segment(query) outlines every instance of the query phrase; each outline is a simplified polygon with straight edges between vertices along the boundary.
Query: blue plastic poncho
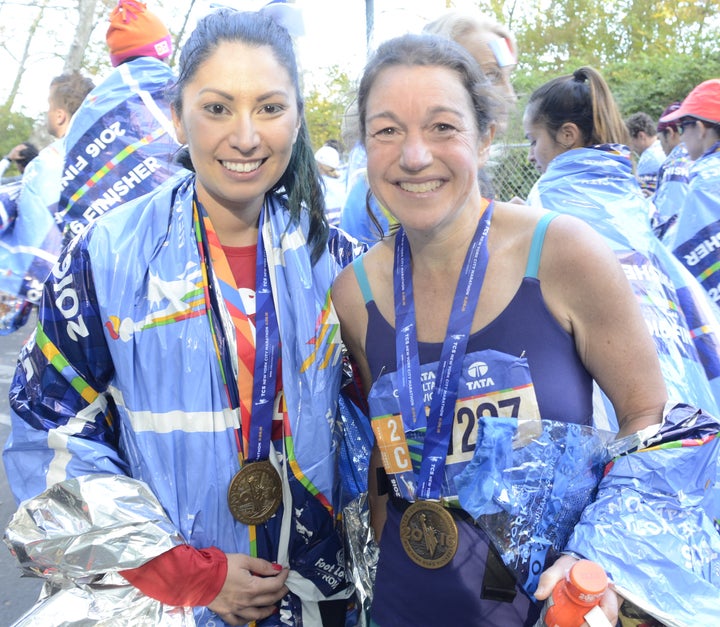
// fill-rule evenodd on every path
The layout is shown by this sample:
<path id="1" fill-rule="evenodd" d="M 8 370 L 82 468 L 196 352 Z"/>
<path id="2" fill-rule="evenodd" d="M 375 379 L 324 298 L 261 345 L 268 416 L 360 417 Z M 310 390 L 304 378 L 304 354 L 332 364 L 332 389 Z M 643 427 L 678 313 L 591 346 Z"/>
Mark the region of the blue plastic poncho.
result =
<path id="1" fill-rule="evenodd" d="M 17 217 L 17 202 L 22 186 L 22 180 L 7 182 L 0 187 L 0 264 L 7 266 L 2 273 L 12 280 L 20 275 L 20 269 L 17 264 L 22 258 L 14 256 L 18 248 L 14 228 Z M 32 303 L 23 295 L 0 291 L 0 335 L 4 335 L 17 330 L 25 324 L 32 310 Z M 27 286 L 26 293 L 33 294 L 32 280 L 20 282 L 22 286 Z"/>
<path id="2" fill-rule="evenodd" d="M 535 591 L 540 573 L 560 552 L 569 552 L 596 561 L 608 571 L 619 594 L 670 627 L 686 627 L 715 624 L 720 588 L 720 486 L 717 479 L 720 448 L 720 420 L 688 405 L 670 405 L 661 426 L 614 441 L 610 433 L 570 424 L 542 420 L 543 432 L 528 441 L 519 437 L 518 420 L 486 418 L 481 423 L 473 460 L 456 480 L 460 503 L 486 531 L 506 563 L 529 595 Z"/>
<path id="3" fill-rule="evenodd" d="M 151 57 L 141 57 L 122 64 L 89 94 L 76 114 L 65 138 L 66 152 L 62 177 L 58 219 L 62 221 L 63 232 L 73 235 L 79 232 L 84 226 L 109 210 L 152 190 L 181 168 L 172 161 L 179 148 L 171 118 L 167 89 L 175 80 L 172 71 L 166 63 Z"/>
<path id="4" fill-rule="evenodd" d="M 655 237 L 650 227 L 650 203 L 643 196 L 633 174 L 628 149 L 622 146 L 598 146 L 570 150 L 554 158 L 529 195 L 527 203 L 581 218 L 601 234 L 616 253 L 638 299 L 642 313 L 656 346 L 670 399 L 695 405 L 716 413 L 720 398 L 720 325 L 718 311 L 697 282 L 668 250 Z M 606 410 L 614 418 L 610 404 L 606 402 Z"/>
<path id="5" fill-rule="evenodd" d="M 658 187 L 651 200 L 656 209 L 656 213 L 652 217 L 652 226 L 656 235 L 663 241 L 666 234 L 675 222 L 679 211 L 683 204 L 688 190 L 690 161 L 685 145 L 681 143 L 674 147 L 663 163 L 658 174 Z"/>
<path id="6" fill-rule="evenodd" d="M 14 225 L 17 215 L 17 199 L 20 193 L 22 184 L 21 180 L 14 180 L 0 185 L 0 236 Z"/>
<path id="7" fill-rule="evenodd" d="M 12 301 L 14 313 L 0 316 L 0 334 L 14 331 L 25 323 L 32 304 L 38 304 L 43 285 L 65 242 L 87 224 L 112 208 L 151 191 L 181 167 L 172 161 L 179 147 L 175 138 L 166 92 L 174 77 L 168 65 L 154 58 L 142 57 L 123 64 L 89 94 L 74 116 L 66 136 L 47 147 L 29 164 L 24 174 L 13 225 L 0 233 L 0 294 L 5 300 Z"/>
<path id="8" fill-rule="evenodd" d="M 63 140 L 58 140 L 42 150 L 28 165 L 23 175 L 14 210 L 14 217 L 0 235 L 0 292 L 37 303 L 40 297 L 42 284 L 47 277 L 61 250 L 62 238 L 54 217 L 59 197 L 59 188 L 64 153 Z"/>
<path id="9" fill-rule="evenodd" d="M 340 227 L 360 241 L 370 246 L 379 241 L 382 235 L 369 216 L 367 206 L 369 202 L 370 210 L 377 221 L 384 234 L 388 234 L 390 230 L 390 225 L 396 222 L 389 213 L 381 207 L 370 191 L 366 170 L 364 168 L 357 171 L 352 184 L 348 191 L 341 213 L 340 222 Z"/>
<path id="10" fill-rule="evenodd" d="M 720 506 L 717 481 L 720 446 L 720 421 L 703 411 L 679 404 L 668 412 L 659 431 L 631 452 L 615 459 L 600 485 L 595 501 L 586 508 L 565 549 L 600 563 L 610 574 L 618 593 L 669 627 L 689 627 L 718 624 L 718 602 L 720 595 Z"/>
<path id="11" fill-rule="evenodd" d="M 660 168 L 665 159 L 665 154 L 659 139 L 655 139 L 653 143 L 643 151 L 638 160 L 636 168 L 636 176 L 640 187 L 646 195 L 650 195 L 655 192 L 658 184 Z"/>
<path id="12" fill-rule="evenodd" d="M 672 228 L 664 241 L 682 263 L 697 279 L 707 291 L 711 300 L 715 303 L 720 303 L 720 227 L 720 142 L 718 142 L 690 166 L 690 182 L 684 202 L 679 212 L 676 224 Z"/>
<path id="13" fill-rule="evenodd" d="M 306 240 L 309 222 L 305 214 L 299 225 L 291 223 L 281 197 L 268 197 L 263 232 L 279 326 L 282 351 L 282 392 L 276 399 L 274 423 L 278 431 L 270 457 L 283 480 L 284 505 L 263 527 L 250 528 L 235 521 L 227 505 L 228 484 L 239 468 L 236 438 L 239 411 L 229 403 L 208 320 L 199 255 L 192 220 L 194 175 L 175 176 L 154 193 L 127 204 L 96 221 L 65 250 L 46 283 L 37 330 L 24 349 L 11 389 L 12 430 L 3 455 L 9 480 L 18 501 L 35 497 L 52 485 L 86 475 L 124 475 L 147 485 L 180 536 L 197 549 L 214 545 L 224 551 L 258 555 L 290 567 L 289 589 L 280 611 L 286 624 L 310 624 L 315 600 L 350 594 L 344 575 L 342 541 L 337 528 L 339 479 L 337 472 L 336 417 L 341 365 L 340 326 L 328 297 L 333 278 L 357 253 L 354 243 L 332 228 L 328 249 L 313 266 Z M 198 625 L 223 624 L 208 608 L 194 608 Z M 130 528 L 126 538 L 149 559 L 158 554 L 157 546 L 139 546 Z M 219 340 L 233 349 L 234 335 L 220 324 Z M 105 506 L 109 515 L 119 505 L 107 490 Z M 280 625 L 279 614 L 262 622 L 262 626 Z M 220 304 L 219 321 L 228 318 Z"/>

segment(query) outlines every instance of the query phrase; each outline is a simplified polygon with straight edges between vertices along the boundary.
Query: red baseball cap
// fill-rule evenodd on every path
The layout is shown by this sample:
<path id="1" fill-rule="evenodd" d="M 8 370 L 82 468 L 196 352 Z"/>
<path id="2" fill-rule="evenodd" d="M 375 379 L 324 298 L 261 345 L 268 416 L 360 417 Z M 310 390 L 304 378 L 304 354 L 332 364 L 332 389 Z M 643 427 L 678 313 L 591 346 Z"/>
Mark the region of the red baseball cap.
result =
<path id="1" fill-rule="evenodd" d="M 660 118 L 659 123 L 665 123 L 670 122 L 685 117 L 693 117 L 705 121 L 716 123 L 720 123 L 720 79 L 710 79 L 700 84 L 693 89 L 683 101 L 680 107 L 673 112 Z"/>

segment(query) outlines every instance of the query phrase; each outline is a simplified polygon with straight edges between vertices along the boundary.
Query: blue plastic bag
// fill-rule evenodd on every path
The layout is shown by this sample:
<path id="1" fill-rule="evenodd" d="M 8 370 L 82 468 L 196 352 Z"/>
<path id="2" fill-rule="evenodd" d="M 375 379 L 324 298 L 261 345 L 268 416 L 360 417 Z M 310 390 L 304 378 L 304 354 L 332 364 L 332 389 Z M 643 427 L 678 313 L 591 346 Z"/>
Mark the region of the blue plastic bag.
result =
<path id="1" fill-rule="evenodd" d="M 686 405 L 676 405 L 666 416 L 659 432 L 632 452 L 616 458 L 600 485 L 595 501 L 586 508 L 567 545 L 566 549 L 598 562 L 611 574 L 617 592 L 669 627 L 719 624 L 720 618 L 720 533 L 718 529 L 718 455 L 720 451 L 720 421 L 704 412 Z"/>
<path id="2" fill-rule="evenodd" d="M 480 422 L 477 443 L 473 459 L 456 481 L 460 504 L 483 528 L 518 581 L 530 595 L 536 590 L 540 574 L 560 553 L 585 507 L 591 502 L 608 458 L 606 444 L 615 436 L 588 426 L 550 421 L 519 421 L 515 419 L 492 418 Z M 526 432 L 533 427 L 536 433 L 528 438 Z"/>

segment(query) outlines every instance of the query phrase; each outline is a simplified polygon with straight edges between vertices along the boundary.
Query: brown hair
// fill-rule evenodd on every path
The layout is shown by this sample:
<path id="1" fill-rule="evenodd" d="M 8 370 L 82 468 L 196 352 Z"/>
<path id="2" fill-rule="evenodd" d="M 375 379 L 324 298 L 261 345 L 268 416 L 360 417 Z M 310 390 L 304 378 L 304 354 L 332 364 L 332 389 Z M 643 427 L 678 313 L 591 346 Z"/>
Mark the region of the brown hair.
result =
<path id="1" fill-rule="evenodd" d="M 544 84 L 531 94 L 526 110 L 526 117 L 534 124 L 543 124 L 551 134 L 555 133 L 567 122 L 573 123 L 581 130 L 584 146 L 602 144 L 629 144 L 628 132 L 616 102 L 607 84 L 599 72 L 588 66 L 577 69 L 573 74 L 558 77 Z"/>
<path id="2" fill-rule="evenodd" d="M 62 74 L 52 79 L 50 86 L 50 100 L 53 106 L 66 111 L 71 117 L 77 111 L 87 95 L 94 89 L 95 85 L 91 79 L 76 71 Z"/>
<path id="3" fill-rule="evenodd" d="M 625 121 L 626 126 L 631 137 L 636 137 L 640 131 L 645 132 L 649 137 L 653 137 L 657 135 L 656 125 L 652 118 L 647 113 L 641 112 L 630 115 Z"/>

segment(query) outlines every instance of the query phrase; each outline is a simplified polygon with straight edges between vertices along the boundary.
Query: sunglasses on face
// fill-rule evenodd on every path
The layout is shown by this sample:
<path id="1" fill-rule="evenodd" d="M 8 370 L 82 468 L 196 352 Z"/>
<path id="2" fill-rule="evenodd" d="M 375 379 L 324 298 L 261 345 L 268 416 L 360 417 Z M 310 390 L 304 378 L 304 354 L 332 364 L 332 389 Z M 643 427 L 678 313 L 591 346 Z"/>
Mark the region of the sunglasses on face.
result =
<path id="1" fill-rule="evenodd" d="M 683 135 L 687 127 L 688 128 L 694 126 L 697 124 L 698 120 L 685 120 L 678 125 L 678 134 Z"/>

